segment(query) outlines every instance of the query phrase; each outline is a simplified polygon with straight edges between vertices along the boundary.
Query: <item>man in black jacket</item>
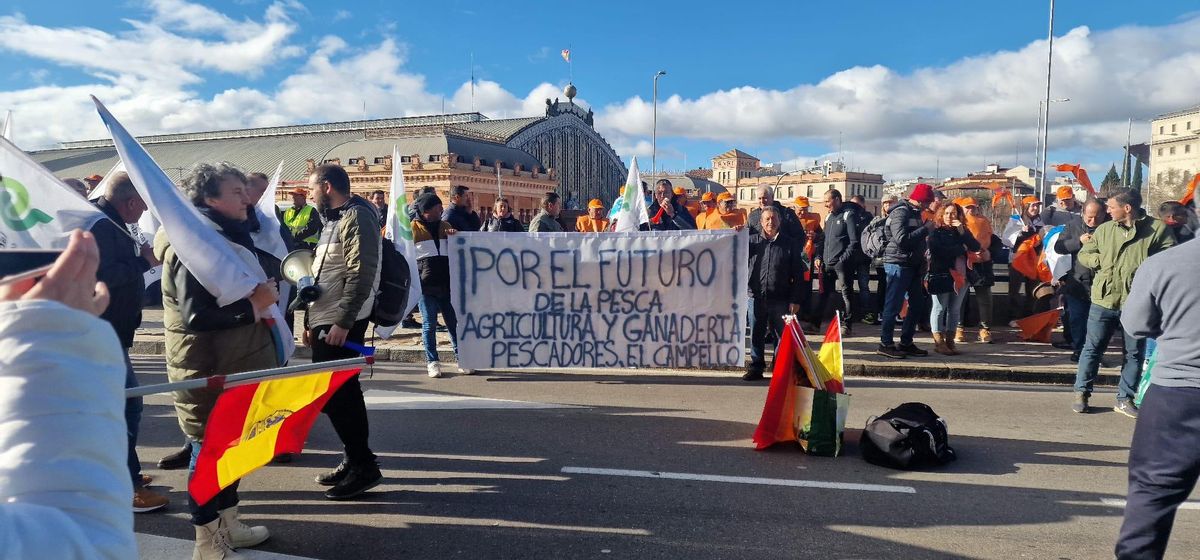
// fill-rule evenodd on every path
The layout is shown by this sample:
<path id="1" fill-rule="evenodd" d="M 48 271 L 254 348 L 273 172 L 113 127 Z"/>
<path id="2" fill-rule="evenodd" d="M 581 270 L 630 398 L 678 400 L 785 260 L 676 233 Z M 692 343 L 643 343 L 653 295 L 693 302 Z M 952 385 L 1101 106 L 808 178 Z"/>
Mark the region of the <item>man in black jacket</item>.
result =
<path id="1" fill-rule="evenodd" d="M 654 231 L 697 230 L 695 220 L 684 206 L 678 202 L 670 181 L 666 179 L 661 179 L 656 182 L 654 194 L 654 201 L 647 210 L 650 219 L 650 223 L 641 227 Z"/>
<path id="2" fill-rule="evenodd" d="M 1097 227 L 1105 221 L 1106 214 L 1101 204 L 1096 199 L 1090 199 L 1083 207 L 1081 219 L 1077 219 L 1065 225 L 1063 231 L 1057 236 L 1054 249 L 1061 254 L 1070 254 L 1072 261 L 1072 268 L 1061 284 L 1060 293 L 1063 297 L 1065 311 L 1069 319 L 1065 324 L 1070 330 L 1072 348 L 1071 361 L 1077 364 L 1086 338 L 1087 320 L 1091 305 L 1090 296 L 1095 271 L 1079 263 L 1077 257 L 1084 244 L 1091 239 Z"/>
<path id="3" fill-rule="evenodd" d="M 141 325 L 143 296 L 145 291 L 144 273 L 160 264 L 149 245 L 138 246 L 126 226 L 137 222 L 147 208 L 126 173 L 120 172 L 110 183 L 109 190 L 94 204 L 108 217 L 97 222 L 91 229 L 100 251 L 100 263 L 96 278 L 107 285 L 110 295 L 110 304 L 101 317 L 112 325 L 124 349 L 127 368 L 125 388 L 138 387 L 138 381 L 129 357 L 135 331 Z M 143 400 L 139 397 L 125 400 L 125 409 L 128 443 L 128 465 L 134 489 L 133 510 L 137 513 L 157 510 L 167 505 L 168 499 L 145 488 L 148 480 L 144 480 L 136 450 Z"/>
<path id="4" fill-rule="evenodd" d="M 445 209 L 441 218 L 457 231 L 464 231 L 471 232 L 480 230 L 482 223 L 481 219 L 473 209 L 473 203 L 474 197 L 469 188 L 462 185 L 451 187 L 451 203 Z"/>
<path id="5" fill-rule="evenodd" d="M 802 248 L 808 239 L 798 216 L 775 200 L 773 188 L 766 186 L 761 186 L 756 189 L 759 206 L 750 212 L 747 219 L 747 226 L 752 234 L 761 233 L 761 216 L 764 209 L 769 208 L 775 208 L 780 214 L 782 220 L 779 226 L 782 233 L 791 238 Z"/>
<path id="6" fill-rule="evenodd" d="M 887 285 L 878 353 L 884 356 L 899 359 L 909 355 L 924 356 L 929 353 L 917 347 L 913 342 L 917 321 L 929 312 L 921 303 L 923 299 L 923 274 L 927 266 L 925 259 L 927 239 L 933 224 L 923 220 L 922 213 L 934 200 L 934 191 L 930 185 L 922 183 L 915 186 L 905 202 L 897 203 L 889 210 L 886 222 L 883 260 Z M 900 345 L 894 345 L 894 330 L 896 319 L 906 298 L 909 304 L 901 329 Z"/>
<path id="7" fill-rule="evenodd" d="M 835 285 L 841 301 L 842 336 L 850 336 L 855 311 L 860 319 L 869 309 L 869 260 L 862 251 L 860 235 L 869 217 L 864 208 L 853 202 L 843 202 L 842 195 L 837 189 L 829 189 L 824 196 L 824 205 L 828 212 L 824 227 L 823 251 L 819 262 L 822 271 L 820 303 L 818 309 L 818 318 L 824 312 Z M 856 281 L 858 286 L 858 298 L 854 297 Z"/>
<path id="8" fill-rule="evenodd" d="M 784 328 L 783 316 L 798 314 L 810 288 L 804 277 L 803 245 L 781 232 L 782 212 L 768 206 L 760 214 L 761 233 L 751 233 L 749 244 L 749 290 L 752 300 L 751 309 L 751 363 L 743 379 L 748 381 L 761 380 L 766 366 L 764 357 L 766 336 L 768 328 L 779 338 Z"/>

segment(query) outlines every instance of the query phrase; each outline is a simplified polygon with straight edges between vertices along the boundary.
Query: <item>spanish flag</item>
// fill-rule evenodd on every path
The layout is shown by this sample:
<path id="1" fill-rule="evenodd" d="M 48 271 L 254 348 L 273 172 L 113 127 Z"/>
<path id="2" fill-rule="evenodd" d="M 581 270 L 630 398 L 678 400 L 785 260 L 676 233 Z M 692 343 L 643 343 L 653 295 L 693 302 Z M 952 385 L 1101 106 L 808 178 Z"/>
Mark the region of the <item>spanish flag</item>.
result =
<path id="1" fill-rule="evenodd" d="M 207 503 L 223 489 L 284 453 L 299 453 L 317 416 L 332 394 L 347 380 L 361 371 L 357 368 L 343 371 L 330 371 L 294 377 L 274 379 L 227 389 L 222 393 L 210 414 L 203 443 L 189 486 L 189 493 L 198 504 Z"/>

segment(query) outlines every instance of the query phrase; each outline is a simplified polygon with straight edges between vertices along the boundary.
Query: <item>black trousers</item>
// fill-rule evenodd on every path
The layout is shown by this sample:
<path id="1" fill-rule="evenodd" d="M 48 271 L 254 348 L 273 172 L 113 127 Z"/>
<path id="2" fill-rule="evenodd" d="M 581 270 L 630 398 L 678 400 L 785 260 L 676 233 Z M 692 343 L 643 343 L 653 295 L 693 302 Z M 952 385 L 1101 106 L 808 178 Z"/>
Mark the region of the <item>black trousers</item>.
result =
<path id="1" fill-rule="evenodd" d="M 376 457 L 369 447 L 369 424 L 359 375 L 355 375 L 345 382 L 326 403 L 322 411 L 327 415 L 344 446 L 346 458 L 352 464 L 362 464 L 375 461 Z M 322 325 L 312 329 L 312 359 L 313 363 L 357 357 L 357 353 L 346 348 L 328 345 L 320 338 L 330 330 L 331 325 Z M 364 319 L 355 323 L 348 333 L 347 341 L 364 344 L 368 320 Z"/>
<path id="2" fill-rule="evenodd" d="M 776 340 L 780 340 L 784 326 L 783 316 L 789 313 L 789 303 L 785 301 L 754 297 L 751 309 L 751 362 L 749 370 L 761 373 L 765 370 L 765 345 L 768 329 L 776 335 Z"/>
<path id="3" fill-rule="evenodd" d="M 844 323 L 851 324 L 856 319 L 861 319 L 869 310 L 871 303 L 869 285 L 870 268 L 868 262 L 847 258 L 835 264 L 832 268 L 826 267 L 822 276 L 820 298 L 818 308 L 819 324 L 829 312 L 829 303 L 831 299 L 838 305 Z M 834 299 L 835 292 L 841 297 Z"/>
<path id="4" fill-rule="evenodd" d="M 1185 388 L 1154 385 L 1148 389 L 1140 409 L 1130 450 L 1127 501 L 1123 523 L 1115 550 L 1117 559 L 1158 559 L 1164 556 L 1178 506 L 1190 495 L 1200 476 L 1200 388 Z"/>

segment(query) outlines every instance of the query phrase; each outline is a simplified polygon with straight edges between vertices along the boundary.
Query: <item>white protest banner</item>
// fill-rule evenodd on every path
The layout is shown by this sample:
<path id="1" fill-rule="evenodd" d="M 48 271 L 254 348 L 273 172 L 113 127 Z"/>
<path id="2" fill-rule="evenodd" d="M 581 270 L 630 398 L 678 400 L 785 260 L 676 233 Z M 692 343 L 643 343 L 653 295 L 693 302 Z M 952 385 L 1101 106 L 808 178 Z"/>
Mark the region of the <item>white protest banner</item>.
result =
<path id="1" fill-rule="evenodd" d="M 450 269 L 452 302 L 458 318 L 459 366 L 472 369 L 553 368 L 707 368 L 743 365 L 745 350 L 748 234 L 744 231 L 716 230 L 648 233 L 542 233 L 538 234 L 461 232 L 451 237 Z"/>

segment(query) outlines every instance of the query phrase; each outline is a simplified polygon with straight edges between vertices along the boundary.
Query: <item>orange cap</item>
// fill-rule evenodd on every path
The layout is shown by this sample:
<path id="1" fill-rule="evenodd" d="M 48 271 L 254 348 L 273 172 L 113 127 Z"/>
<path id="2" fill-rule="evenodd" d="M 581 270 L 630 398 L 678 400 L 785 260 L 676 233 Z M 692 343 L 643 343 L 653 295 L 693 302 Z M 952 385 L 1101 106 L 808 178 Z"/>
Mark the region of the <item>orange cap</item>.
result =
<path id="1" fill-rule="evenodd" d="M 794 199 L 794 204 L 799 207 L 810 207 L 810 202 L 808 197 L 803 196 L 799 196 Z"/>
<path id="2" fill-rule="evenodd" d="M 1073 189 L 1069 186 L 1064 185 L 1058 188 L 1056 192 L 1056 198 L 1059 200 L 1067 200 L 1075 198 Z"/>
<path id="3" fill-rule="evenodd" d="M 604 209 L 605 207 L 603 203 L 600 199 L 593 199 L 589 201 L 588 206 L 589 209 Z"/>
<path id="4" fill-rule="evenodd" d="M 298 187 L 292 189 L 290 194 L 295 195 L 302 195 L 306 196 L 310 193 L 306 188 Z"/>
<path id="5" fill-rule="evenodd" d="M 707 192 L 702 195 L 701 200 L 703 202 L 713 202 L 717 199 L 714 194 L 710 192 Z"/>
<path id="6" fill-rule="evenodd" d="M 680 187 L 674 187 L 672 192 L 676 195 L 684 195 L 686 194 L 686 190 L 684 188 Z"/>
<path id="7" fill-rule="evenodd" d="M 722 202 L 728 200 L 733 200 L 733 195 L 728 192 L 723 192 L 718 194 L 716 198 L 717 202 Z"/>
<path id="8" fill-rule="evenodd" d="M 1037 197 L 1030 195 L 1032 196 L 1027 196 L 1022 199 L 1022 205 L 1028 205 L 1041 202 Z"/>

